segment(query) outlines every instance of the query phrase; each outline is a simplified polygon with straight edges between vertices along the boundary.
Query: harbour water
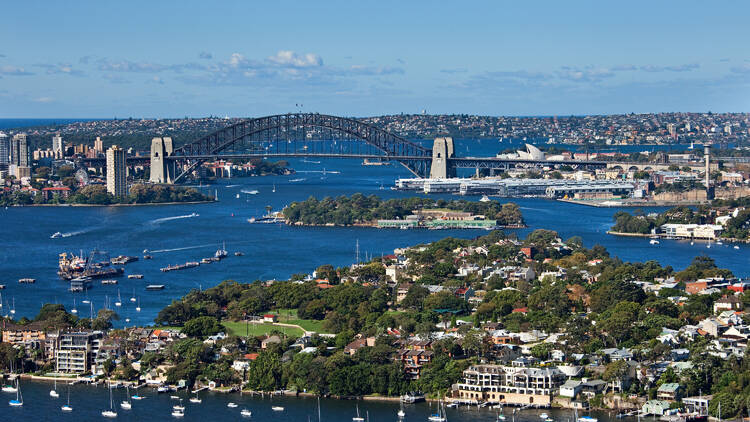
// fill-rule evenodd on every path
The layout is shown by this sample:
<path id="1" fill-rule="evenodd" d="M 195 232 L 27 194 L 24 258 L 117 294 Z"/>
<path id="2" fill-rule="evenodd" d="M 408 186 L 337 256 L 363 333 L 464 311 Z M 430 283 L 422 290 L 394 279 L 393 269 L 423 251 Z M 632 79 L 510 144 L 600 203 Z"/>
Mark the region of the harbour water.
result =
<path id="1" fill-rule="evenodd" d="M 303 422 L 308 421 L 334 422 L 351 421 L 359 407 L 360 415 L 372 422 L 396 421 L 400 404 L 394 401 L 381 401 L 320 399 L 320 420 L 318 416 L 318 400 L 312 397 L 268 397 L 202 392 L 202 404 L 189 403 L 188 398 L 192 396 L 183 391 L 176 394 L 183 398 L 185 409 L 185 420 L 243 420 L 239 413 L 243 409 L 251 410 L 253 421 Z M 51 399 L 48 393 L 52 386 L 48 383 L 26 381 L 22 383 L 24 407 L 6 408 L 1 412 L 0 420 L 78 421 L 102 419 L 101 412 L 109 408 L 109 394 L 106 386 L 93 387 L 80 385 L 72 386 L 70 403 L 73 411 L 69 413 L 61 411 L 60 407 L 67 402 L 67 386 L 58 384 L 59 399 Z M 113 389 L 113 399 L 118 415 L 117 420 L 132 421 L 159 421 L 175 419 L 170 416 L 172 405 L 179 404 L 179 400 L 170 399 L 170 394 L 158 394 L 153 389 L 138 389 L 138 394 L 146 398 L 139 401 L 132 401 L 132 410 L 122 410 L 118 404 L 126 399 L 126 389 Z M 446 410 L 448 420 L 454 422 L 478 421 L 483 422 L 497 421 L 499 409 L 479 408 L 475 406 Z M 571 422 L 574 418 L 573 412 L 567 410 L 537 409 L 519 410 L 515 415 L 515 422 L 539 422 L 543 420 L 539 415 L 544 411 L 557 422 Z M 423 403 L 404 405 L 405 417 L 404 422 L 427 421 L 428 416 L 436 411 L 436 403 Z M 592 412 L 592 416 L 597 417 L 600 422 L 615 422 L 615 417 L 607 412 Z M 507 422 L 513 422 L 513 408 L 502 409 Z M 9 400 L 16 394 L 2 393 L 0 399 Z M 284 406 L 284 411 L 272 411 L 271 406 Z M 235 402 L 239 407 L 227 408 L 228 402 Z M 7 405 L 0 402 L 0 409 Z"/>
<path id="2" fill-rule="evenodd" d="M 151 324 L 159 310 L 192 289 L 207 288 L 228 279 L 244 282 L 266 279 L 284 279 L 295 273 L 311 272 L 321 264 L 348 265 L 356 260 L 355 249 L 359 242 L 360 259 L 391 253 L 394 248 L 428 242 L 449 236 L 472 238 L 486 233 L 472 230 L 406 230 L 366 228 L 294 227 L 277 224 L 250 224 L 247 219 L 265 214 L 267 205 L 276 210 L 293 201 L 316 197 L 347 195 L 360 192 L 388 197 L 412 196 L 414 192 L 396 192 L 389 189 L 395 178 L 410 176 L 400 165 L 362 166 L 358 160 L 331 160 L 316 162 L 298 160 L 290 163 L 298 171 L 295 175 L 225 179 L 202 189 L 206 193 L 218 196 L 219 201 L 211 204 L 121 207 L 33 207 L 0 209 L 0 238 L 4 240 L 0 253 L 0 284 L 7 285 L 2 294 L 2 316 L 15 309 L 15 317 L 34 317 L 42 303 L 60 303 L 84 316 L 116 301 L 119 292 L 122 307 L 113 307 L 121 317 L 116 326 Z M 652 246 L 647 239 L 617 237 L 606 234 L 617 208 L 595 208 L 535 198 L 511 199 L 520 205 L 529 229 L 511 230 L 522 237 L 535 228 L 557 230 L 562 237 L 581 236 L 586 246 L 600 244 L 625 261 L 655 260 L 678 269 L 685 268 L 696 255 L 710 255 L 720 266 L 730 268 L 737 276 L 750 276 L 748 246 L 713 245 L 709 250 L 704 243 L 667 240 Z M 118 285 L 103 285 L 97 279 L 86 292 L 72 294 L 56 274 L 58 253 L 86 253 L 95 248 L 107 250 L 111 256 L 132 255 L 142 259 L 125 267 L 125 274 L 144 274 L 143 280 L 120 277 Z M 230 256 L 222 261 L 189 269 L 164 273 L 159 268 L 212 256 L 225 243 Z M 163 291 L 145 291 L 145 285 L 165 284 Z M 36 284 L 19 284 L 18 278 L 36 278 Z M 146 248 L 154 259 L 142 260 Z M 63 233 L 61 238 L 50 239 L 55 232 Z"/>

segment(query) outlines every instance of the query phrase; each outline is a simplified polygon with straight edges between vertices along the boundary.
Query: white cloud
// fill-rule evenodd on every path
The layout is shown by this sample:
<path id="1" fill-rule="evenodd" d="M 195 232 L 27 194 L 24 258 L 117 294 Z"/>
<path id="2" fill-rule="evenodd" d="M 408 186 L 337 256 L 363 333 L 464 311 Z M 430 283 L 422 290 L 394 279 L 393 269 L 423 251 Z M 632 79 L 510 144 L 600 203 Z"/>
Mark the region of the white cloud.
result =
<path id="1" fill-rule="evenodd" d="M 40 97 L 33 99 L 33 102 L 42 103 L 49 103 L 54 102 L 54 98 L 50 97 Z"/>
<path id="2" fill-rule="evenodd" d="M 24 76 L 33 75 L 33 73 L 25 70 L 25 68 L 21 67 L 14 66 L 8 65 L 0 66 L 0 74 L 4 75 L 15 76 Z"/>
<path id="3" fill-rule="evenodd" d="M 278 65 L 284 66 L 301 67 L 319 67 L 323 65 L 321 57 L 316 54 L 309 53 L 301 55 L 289 50 L 281 50 L 276 55 L 268 57 L 267 60 Z"/>

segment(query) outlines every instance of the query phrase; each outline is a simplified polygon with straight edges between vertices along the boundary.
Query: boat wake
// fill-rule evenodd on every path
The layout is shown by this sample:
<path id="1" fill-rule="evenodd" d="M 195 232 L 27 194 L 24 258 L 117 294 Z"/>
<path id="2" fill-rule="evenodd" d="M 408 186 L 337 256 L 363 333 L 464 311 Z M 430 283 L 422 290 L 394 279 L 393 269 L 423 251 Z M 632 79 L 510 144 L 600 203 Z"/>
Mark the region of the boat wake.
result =
<path id="1" fill-rule="evenodd" d="M 59 232 L 52 235 L 52 238 L 66 238 L 75 236 L 87 233 L 92 231 L 96 229 L 98 227 L 91 227 L 85 229 L 63 233 L 59 233 Z"/>
<path id="2" fill-rule="evenodd" d="M 156 225 L 169 221 L 182 219 L 198 217 L 200 215 L 196 213 L 190 213 L 192 214 L 178 216 L 168 217 L 161 218 L 148 221 L 147 224 Z"/>
<path id="3" fill-rule="evenodd" d="M 177 248 L 162 249 L 156 250 L 149 250 L 149 253 L 153 254 L 154 253 L 160 253 L 178 251 L 186 250 L 203 248 L 210 247 L 214 247 L 217 245 L 214 243 L 210 244 L 205 244 L 201 245 L 189 246 Z"/>

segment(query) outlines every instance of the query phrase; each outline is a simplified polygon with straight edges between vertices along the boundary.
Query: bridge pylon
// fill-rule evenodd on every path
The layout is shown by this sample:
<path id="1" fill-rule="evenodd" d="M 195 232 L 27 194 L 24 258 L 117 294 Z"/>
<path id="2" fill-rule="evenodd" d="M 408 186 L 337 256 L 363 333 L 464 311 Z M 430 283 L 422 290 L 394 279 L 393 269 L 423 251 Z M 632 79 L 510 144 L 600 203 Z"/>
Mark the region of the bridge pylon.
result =
<path id="1" fill-rule="evenodd" d="M 439 137 L 434 140 L 432 151 L 432 162 L 430 170 L 430 178 L 435 178 L 442 179 L 455 177 L 455 168 L 449 165 L 448 160 L 454 157 L 454 147 L 452 137 Z"/>
<path id="2" fill-rule="evenodd" d="M 150 183 L 172 183 L 174 172 L 172 168 L 172 164 L 165 159 L 173 153 L 173 146 L 171 137 L 158 138 L 156 137 L 152 139 L 151 148 Z"/>

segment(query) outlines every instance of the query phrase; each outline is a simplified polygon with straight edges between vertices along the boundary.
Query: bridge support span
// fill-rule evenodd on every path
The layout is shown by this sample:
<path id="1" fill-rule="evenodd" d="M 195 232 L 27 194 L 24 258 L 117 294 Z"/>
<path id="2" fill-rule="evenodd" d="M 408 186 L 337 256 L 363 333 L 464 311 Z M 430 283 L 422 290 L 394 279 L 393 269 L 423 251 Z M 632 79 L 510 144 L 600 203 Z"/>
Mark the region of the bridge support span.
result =
<path id="1" fill-rule="evenodd" d="M 169 157 L 173 152 L 172 138 L 168 137 L 162 138 L 152 138 L 151 147 L 150 182 L 157 183 L 172 183 L 174 172 L 173 168 L 174 164 L 165 158 Z"/>
<path id="2" fill-rule="evenodd" d="M 448 161 L 454 157 L 454 150 L 453 139 L 450 137 L 439 137 L 434 140 L 432 152 L 432 161 L 430 171 L 430 178 L 437 179 L 443 179 L 455 177 L 456 174 L 455 167 L 449 165 Z"/>

